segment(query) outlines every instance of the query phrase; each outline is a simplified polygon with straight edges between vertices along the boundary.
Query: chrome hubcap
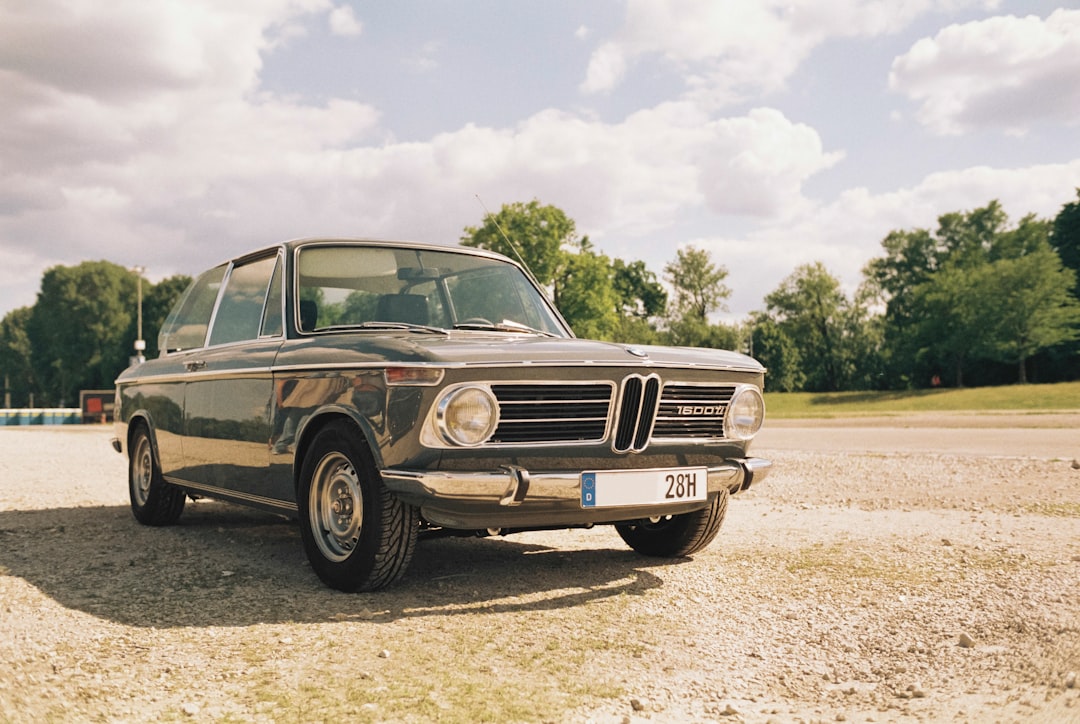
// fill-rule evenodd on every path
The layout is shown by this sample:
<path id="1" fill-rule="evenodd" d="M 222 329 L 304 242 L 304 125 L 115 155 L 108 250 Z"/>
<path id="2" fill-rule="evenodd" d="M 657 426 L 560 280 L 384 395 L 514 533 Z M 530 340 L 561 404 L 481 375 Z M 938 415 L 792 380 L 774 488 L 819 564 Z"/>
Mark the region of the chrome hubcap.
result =
<path id="1" fill-rule="evenodd" d="M 137 505 L 144 506 L 148 498 L 151 485 L 153 469 L 153 461 L 151 447 L 147 438 L 141 437 L 132 460 L 132 491 Z"/>
<path id="2" fill-rule="evenodd" d="M 333 562 L 341 562 L 348 558 L 359 542 L 363 516 L 363 504 L 360 482 L 354 467 L 345 456 L 339 453 L 330 453 L 321 460 L 315 472 L 309 494 L 309 519 L 316 543 L 324 557 Z"/>

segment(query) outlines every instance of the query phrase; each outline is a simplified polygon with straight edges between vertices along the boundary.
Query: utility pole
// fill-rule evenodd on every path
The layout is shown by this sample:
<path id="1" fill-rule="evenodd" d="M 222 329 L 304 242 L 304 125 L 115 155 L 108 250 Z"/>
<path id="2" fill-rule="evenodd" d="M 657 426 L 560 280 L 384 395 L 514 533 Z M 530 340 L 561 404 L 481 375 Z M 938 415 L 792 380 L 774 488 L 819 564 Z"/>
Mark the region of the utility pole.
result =
<path id="1" fill-rule="evenodd" d="M 143 318 L 142 301 L 142 276 L 145 272 L 145 267 L 141 266 L 136 266 L 131 269 L 137 276 L 137 338 L 134 344 L 135 355 L 132 360 L 133 364 L 140 364 L 145 361 L 144 352 L 146 348 L 146 344 L 143 338 L 142 325 Z"/>

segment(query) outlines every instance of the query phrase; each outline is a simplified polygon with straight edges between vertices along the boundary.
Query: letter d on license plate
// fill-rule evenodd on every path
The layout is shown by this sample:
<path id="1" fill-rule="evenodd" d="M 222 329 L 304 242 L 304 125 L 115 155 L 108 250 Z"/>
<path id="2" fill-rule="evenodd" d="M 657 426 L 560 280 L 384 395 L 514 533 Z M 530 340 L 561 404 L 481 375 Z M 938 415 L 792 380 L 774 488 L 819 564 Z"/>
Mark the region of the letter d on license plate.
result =
<path id="1" fill-rule="evenodd" d="M 693 501 L 705 501 L 708 491 L 707 468 L 689 468 L 586 472 L 581 474 L 581 507 L 602 507 L 648 505 Z"/>

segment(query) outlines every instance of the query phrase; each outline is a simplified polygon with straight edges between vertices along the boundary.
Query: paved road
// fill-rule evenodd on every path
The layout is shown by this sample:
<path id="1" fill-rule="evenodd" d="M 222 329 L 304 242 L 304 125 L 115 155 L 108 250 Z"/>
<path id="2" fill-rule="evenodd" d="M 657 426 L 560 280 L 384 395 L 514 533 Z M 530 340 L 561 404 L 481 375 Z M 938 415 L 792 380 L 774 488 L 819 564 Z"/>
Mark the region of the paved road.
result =
<path id="1" fill-rule="evenodd" d="M 1080 459 L 1080 424 L 1061 427 L 1038 427 L 1024 426 L 1026 421 L 1018 419 L 1011 426 L 1005 418 L 995 421 L 1002 424 L 993 427 L 971 426 L 957 427 L 957 421 L 948 421 L 948 425 L 936 426 L 929 420 L 867 418 L 858 420 L 781 420 L 767 424 L 755 441 L 753 449 L 757 455 L 768 449 L 849 452 L 924 452 L 930 454 L 958 454 L 1067 460 Z"/>

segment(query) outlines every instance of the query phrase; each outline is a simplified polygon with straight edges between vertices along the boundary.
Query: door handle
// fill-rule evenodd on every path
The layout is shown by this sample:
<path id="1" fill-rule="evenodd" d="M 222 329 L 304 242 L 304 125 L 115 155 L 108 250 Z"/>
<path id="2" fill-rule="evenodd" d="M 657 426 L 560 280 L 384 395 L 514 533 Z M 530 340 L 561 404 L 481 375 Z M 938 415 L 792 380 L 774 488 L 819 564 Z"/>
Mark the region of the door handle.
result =
<path id="1" fill-rule="evenodd" d="M 202 360 L 191 360 L 184 363 L 185 367 L 187 371 L 192 372 L 206 368 L 206 362 Z"/>

